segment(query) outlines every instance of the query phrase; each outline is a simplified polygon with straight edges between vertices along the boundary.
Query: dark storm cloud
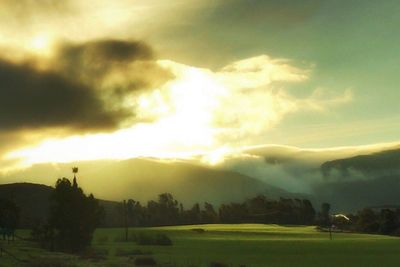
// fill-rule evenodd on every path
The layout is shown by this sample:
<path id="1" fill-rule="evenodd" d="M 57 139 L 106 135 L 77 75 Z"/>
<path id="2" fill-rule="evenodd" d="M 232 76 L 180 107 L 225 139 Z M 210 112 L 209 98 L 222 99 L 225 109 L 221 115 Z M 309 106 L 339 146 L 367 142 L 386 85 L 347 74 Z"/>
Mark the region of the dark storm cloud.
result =
<path id="1" fill-rule="evenodd" d="M 100 128 L 115 127 L 118 121 L 123 114 L 119 112 L 106 112 L 102 102 L 93 89 L 73 81 L 67 79 L 54 72 L 46 71 L 38 71 L 31 66 L 23 64 L 19 65 L 4 61 L 0 61 L 0 131 L 8 130 L 12 129 L 63 126 L 78 128 Z"/>
<path id="2" fill-rule="evenodd" d="M 110 40 L 99 40 L 95 41 L 91 41 L 81 44 L 64 44 L 59 47 L 55 63 L 58 69 L 65 74 L 75 78 L 80 77 L 83 79 L 96 79 L 105 74 L 112 69 L 137 60 L 151 60 L 153 57 L 152 49 L 146 44 L 142 42 L 136 41 Z"/>
<path id="3" fill-rule="evenodd" d="M 101 40 L 77 44 L 65 43 L 59 46 L 50 62 L 37 59 L 45 65 L 45 70 L 38 70 L 35 64 L 14 63 L 0 59 L 0 131 L 23 129 L 48 128 L 63 128 L 81 131 L 90 131 L 115 129 L 127 120 L 131 122 L 134 117 L 134 110 L 131 106 L 128 110 L 121 104 L 126 96 L 135 91 L 148 88 L 158 83 L 162 83 L 170 78 L 167 72 L 157 65 L 153 59 L 152 49 L 144 43 L 135 41 Z M 109 75 L 114 75 L 110 82 Z"/>

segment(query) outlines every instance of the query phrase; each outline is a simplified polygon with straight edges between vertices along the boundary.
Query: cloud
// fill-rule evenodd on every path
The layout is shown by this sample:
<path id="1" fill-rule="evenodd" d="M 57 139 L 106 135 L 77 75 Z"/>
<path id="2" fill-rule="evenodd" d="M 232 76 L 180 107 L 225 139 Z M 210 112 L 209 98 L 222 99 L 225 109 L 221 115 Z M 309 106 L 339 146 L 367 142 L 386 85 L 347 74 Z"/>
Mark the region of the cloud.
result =
<path id="1" fill-rule="evenodd" d="M 348 176 L 343 176 L 339 169 L 331 168 L 329 178 L 323 171 L 322 164 L 339 159 L 348 159 L 360 155 L 380 155 L 378 153 L 384 151 L 399 151 L 400 146 L 398 142 L 392 143 L 385 143 L 362 146 L 355 146 L 331 148 L 311 149 L 286 146 L 268 145 L 264 145 L 237 150 L 234 153 L 230 152 L 224 155 L 225 159 L 215 166 L 215 168 L 226 170 L 235 171 L 258 179 L 269 184 L 282 188 L 291 192 L 304 193 L 317 193 L 313 191 L 320 185 L 329 182 L 360 181 L 385 175 L 389 172 L 394 173 L 392 168 L 386 173 L 378 168 L 370 168 L 369 171 L 378 171 L 381 173 L 374 175 L 366 174 L 354 168 L 349 168 L 348 172 Z M 376 165 L 383 163 L 375 159 Z M 386 160 L 385 165 L 391 165 Z"/>
<path id="2" fill-rule="evenodd" d="M 135 112 L 134 121 L 118 130 L 108 133 L 84 135 L 46 141 L 36 147 L 15 151 L 8 154 L 8 158 L 23 158 L 28 163 L 55 161 L 65 162 L 77 160 L 90 160 L 104 158 L 127 158 L 141 156 L 165 158 L 185 158 L 198 155 L 205 155 L 205 162 L 209 157 L 214 164 L 232 149 L 259 143 L 259 138 L 267 135 L 270 130 L 282 121 L 288 113 L 312 110 L 314 106 L 329 107 L 341 96 L 333 95 L 327 99 L 321 94 L 299 99 L 289 94 L 284 88 L 286 83 L 298 83 L 309 79 L 311 70 L 296 68 L 288 59 L 274 59 L 266 55 L 249 58 L 231 63 L 217 71 L 185 65 L 169 60 L 150 61 L 150 66 L 170 75 L 166 75 L 157 86 L 153 84 L 145 90 L 140 90 L 135 86 L 128 86 L 136 81 L 147 82 L 142 72 L 139 79 L 134 74 L 135 64 L 142 60 L 125 61 L 126 56 L 109 54 L 108 49 L 104 49 L 104 43 L 94 45 L 91 43 L 84 47 L 72 47 L 73 54 L 64 53 L 54 58 L 66 58 L 66 68 L 62 62 L 57 67 L 59 73 L 65 77 L 79 76 L 79 74 L 72 74 L 68 66 L 76 66 L 78 72 L 82 74 L 81 83 L 95 85 L 100 94 L 113 92 L 121 84 L 125 85 L 121 95 L 121 101 L 107 97 L 111 104 L 116 103 L 119 109 L 112 105 L 110 111 L 130 110 Z M 141 49 L 136 53 L 126 52 L 134 58 L 141 54 L 142 45 L 135 45 Z M 106 59 L 111 58 L 104 67 L 103 54 Z M 129 75 L 125 75 L 124 69 L 129 69 Z M 145 72 L 155 73 L 148 68 Z M 162 75 L 152 75 L 159 79 Z M 144 58 L 148 57 L 146 52 Z"/>
<path id="3" fill-rule="evenodd" d="M 145 105 L 137 110 L 139 116 L 162 119 L 166 117 L 177 119 L 174 125 L 188 125 L 197 132 L 203 132 L 203 136 L 211 136 L 214 145 L 220 144 L 229 145 L 248 145 L 253 143 L 255 138 L 268 133 L 268 131 L 282 121 L 287 114 L 296 112 L 313 111 L 317 110 L 324 111 L 337 105 L 344 104 L 352 100 L 351 90 L 347 90 L 342 94 L 333 94 L 326 89 L 324 93 L 319 89 L 312 90 L 310 96 L 303 98 L 296 98 L 285 89 L 286 83 L 300 83 L 309 80 L 313 70 L 295 67 L 289 59 L 272 58 L 267 55 L 261 55 L 233 62 L 216 71 L 204 68 L 198 68 L 166 60 L 159 62 L 163 67 L 169 69 L 177 78 L 164 85 L 161 91 L 144 93 L 141 97 Z"/>
<path id="4" fill-rule="evenodd" d="M 62 39 L 78 42 L 84 42 L 95 39 L 110 38 L 110 36 L 121 39 L 135 38 L 142 39 L 155 34 L 160 35 L 159 28 L 176 23 L 181 23 L 189 18 L 191 14 L 196 13 L 193 7 L 200 7 L 205 5 L 205 1 L 197 0 L 188 0 L 184 1 L 176 0 L 167 2 L 156 0 L 141 1 L 121 0 L 117 1 L 99 0 L 88 0 L 84 1 L 74 0 L 23 0 L 19 1 L 7 0 L 0 0 L 0 45 L 11 47 L 16 47 L 20 50 L 30 50 L 32 43 L 38 36 L 45 35 L 51 41 Z"/>
<path id="5" fill-rule="evenodd" d="M 117 129 L 125 120 L 134 119 L 135 111 L 133 106 L 128 101 L 129 96 L 136 91 L 161 84 L 169 79 L 168 72 L 163 70 L 154 63 L 152 50 L 146 43 L 135 41 L 110 40 L 99 40 L 76 44 L 62 43 L 50 58 L 37 58 L 29 63 L 0 60 L 0 131 L 10 130 L 54 127 L 69 128 L 79 131 Z"/>
<path id="6" fill-rule="evenodd" d="M 149 60 L 153 59 L 153 50 L 146 44 L 139 41 L 131 41 L 121 40 L 105 39 L 75 44 L 67 43 L 62 44 L 57 50 L 57 54 L 52 61 L 52 66 L 68 76 L 75 79 L 95 81 L 117 68 L 121 69 L 132 63 L 133 61 L 144 60 Z"/>
<path id="7" fill-rule="evenodd" d="M 66 79 L 54 72 L 46 71 L 39 71 L 29 65 L 15 64 L 5 61 L 0 61 L 0 131 L 24 128 L 53 127 L 52 126 L 83 128 L 95 128 L 114 127 L 120 118 L 125 115 L 121 112 L 109 112 L 105 110 L 103 104 L 94 90 L 77 82 Z"/>
<path id="8" fill-rule="evenodd" d="M 354 100 L 354 96 L 352 90 L 348 89 L 344 90 L 343 94 L 339 95 L 333 95 L 330 91 L 325 88 L 316 88 L 313 92 L 309 98 L 299 101 L 299 105 L 303 105 L 312 110 L 320 111 L 324 111 L 328 108 L 334 106 L 348 103 Z"/>

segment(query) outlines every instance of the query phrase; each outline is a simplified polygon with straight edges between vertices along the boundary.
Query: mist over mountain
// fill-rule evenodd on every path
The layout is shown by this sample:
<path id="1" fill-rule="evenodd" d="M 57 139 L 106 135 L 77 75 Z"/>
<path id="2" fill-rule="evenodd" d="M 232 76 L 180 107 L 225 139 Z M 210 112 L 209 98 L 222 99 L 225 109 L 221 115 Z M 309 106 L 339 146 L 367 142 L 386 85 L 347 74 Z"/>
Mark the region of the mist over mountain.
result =
<path id="1" fill-rule="evenodd" d="M 325 177 L 329 177 L 332 172 L 338 171 L 342 177 L 347 177 L 351 176 L 351 171 L 357 171 L 368 177 L 371 176 L 394 175 L 400 175 L 400 148 L 397 149 L 383 151 L 375 153 L 368 155 L 361 155 L 344 159 L 335 160 L 326 162 L 322 164 L 321 169 Z"/>
<path id="2" fill-rule="evenodd" d="M 334 211 L 352 211 L 369 206 L 384 205 L 400 205 L 400 189 L 398 185 L 400 180 L 400 148 L 398 144 L 388 144 L 379 146 L 353 147 L 314 150 L 300 149 L 294 147 L 268 146 L 248 150 L 240 156 L 226 160 L 221 168 L 238 172 L 258 179 L 274 186 L 293 192 L 311 195 L 315 205 L 325 202 L 331 203 Z"/>
<path id="3" fill-rule="evenodd" d="M 37 164 L 21 171 L 5 174 L 0 177 L 1 183 L 25 182 L 40 183 L 53 186 L 57 178 L 71 177 L 71 167 L 79 165 L 78 181 L 85 191 L 93 193 L 97 198 L 118 201 L 130 198 L 144 202 L 156 198 L 158 194 L 166 192 L 172 193 L 177 200 L 188 206 L 194 203 L 207 201 L 217 205 L 233 201 L 240 201 L 258 194 L 265 194 L 268 198 L 291 197 L 307 198 L 312 200 L 317 209 L 322 202 L 330 202 L 334 211 L 352 211 L 369 206 L 400 204 L 400 149 L 398 145 L 389 144 L 382 146 L 375 146 L 319 150 L 309 150 L 279 146 L 268 146 L 244 150 L 239 154 L 225 158 L 224 162 L 211 167 L 194 160 L 159 160 L 153 159 L 103 160 L 56 164 Z"/>

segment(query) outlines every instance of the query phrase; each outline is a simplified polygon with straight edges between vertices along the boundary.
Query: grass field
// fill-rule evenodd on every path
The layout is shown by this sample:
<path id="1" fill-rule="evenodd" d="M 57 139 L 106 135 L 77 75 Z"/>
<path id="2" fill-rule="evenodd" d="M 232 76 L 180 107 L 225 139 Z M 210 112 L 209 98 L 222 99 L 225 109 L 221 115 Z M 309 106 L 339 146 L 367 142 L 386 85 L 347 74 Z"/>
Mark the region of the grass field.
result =
<path id="1" fill-rule="evenodd" d="M 151 236 L 162 232 L 172 239 L 173 246 L 140 246 L 131 241 L 124 241 L 124 229 L 97 229 L 92 244 L 93 249 L 101 254 L 104 259 L 84 259 L 70 256 L 66 261 L 74 262 L 80 266 L 133 266 L 128 257 L 134 258 L 138 252 L 149 253 L 160 263 L 169 266 L 207 266 L 209 262 L 214 261 L 222 262 L 232 266 L 260 267 L 277 266 L 281 267 L 296 266 L 348 266 L 352 267 L 383 266 L 400 266 L 400 238 L 361 234 L 339 233 L 333 233 L 333 241 L 329 240 L 329 234 L 316 231 L 314 227 L 284 226 L 252 224 L 243 224 L 239 225 L 201 225 L 130 229 L 129 236 L 143 232 Z M 20 241 L 10 245 L 10 251 L 17 255 L 28 254 L 30 259 L 36 255 L 44 253 L 39 249 Z M 0 266 L 17 266 L 10 257 L 4 256 L 0 259 Z M 69 257 L 64 255 L 46 252 L 42 257 Z M 20 235 L 27 235 L 27 231 L 21 231 Z M 204 231 L 196 231 L 192 229 L 204 229 Z"/>

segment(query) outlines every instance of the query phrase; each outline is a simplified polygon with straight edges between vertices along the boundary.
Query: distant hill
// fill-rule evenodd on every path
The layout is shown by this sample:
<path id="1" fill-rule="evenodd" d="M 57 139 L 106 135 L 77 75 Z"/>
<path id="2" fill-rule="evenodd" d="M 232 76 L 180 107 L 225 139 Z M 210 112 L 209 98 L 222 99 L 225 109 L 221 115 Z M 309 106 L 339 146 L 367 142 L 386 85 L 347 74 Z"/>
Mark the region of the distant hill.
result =
<path id="1" fill-rule="evenodd" d="M 336 170 L 344 177 L 351 175 L 351 171 L 358 171 L 365 175 L 370 176 L 378 176 L 400 174 L 400 149 L 393 149 L 370 154 L 366 155 L 362 155 L 341 159 L 336 160 L 328 161 L 321 165 L 321 171 L 325 176 L 329 176 L 331 172 Z"/>
<path id="2" fill-rule="evenodd" d="M 335 150 L 322 151 L 314 150 L 297 150 L 290 148 L 264 148 L 247 152 L 243 158 L 236 157 L 226 161 L 224 165 L 211 167 L 180 161 L 166 161 L 151 159 L 106 160 L 61 164 L 38 164 L 26 169 L 0 177 L 0 183 L 27 182 L 54 185 L 57 178 L 72 176 L 71 169 L 75 165 L 79 166 L 78 181 L 86 193 L 93 193 L 97 198 L 118 201 L 131 198 L 140 201 L 144 204 L 151 199 L 156 199 L 158 194 L 169 192 L 186 207 L 190 207 L 193 203 L 208 201 L 217 206 L 222 203 L 240 201 L 258 194 L 265 194 L 268 198 L 287 197 L 309 198 L 318 210 L 321 202 L 330 202 L 334 211 L 352 211 L 369 206 L 400 205 L 400 162 L 400 149 L 398 145 L 377 153 L 375 148 L 358 150 L 348 149 L 344 152 Z"/>
<path id="3" fill-rule="evenodd" d="M 307 197 L 312 200 L 317 209 L 322 202 L 329 202 L 332 206 L 332 210 L 340 212 L 353 211 L 370 206 L 380 206 L 384 205 L 395 206 L 400 204 L 400 148 L 399 143 L 358 147 L 347 147 L 332 149 L 300 149 L 292 147 L 266 146 L 247 150 L 246 155 L 241 158 L 237 156 L 230 160 L 225 160 L 225 168 L 253 177 L 292 192 L 296 192 L 311 195 Z"/>
<path id="4" fill-rule="evenodd" d="M 400 176 L 384 176 L 365 180 L 342 181 L 322 183 L 314 188 L 315 197 L 321 201 L 331 203 L 334 210 L 339 211 L 356 211 L 367 207 L 384 206 L 396 206 L 400 205 Z"/>
<path id="5" fill-rule="evenodd" d="M 0 185 L 0 198 L 12 200 L 16 204 L 20 211 L 20 226 L 29 226 L 38 221 L 42 220 L 47 217 L 48 210 L 49 206 L 49 202 L 48 200 L 53 188 L 48 186 L 38 184 L 24 183 L 17 183 L 13 184 L 6 184 Z"/>
<path id="6" fill-rule="evenodd" d="M 321 172 L 326 181 L 317 185 L 313 188 L 317 198 L 334 203 L 338 209 L 347 210 L 355 210 L 370 206 L 395 206 L 400 204 L 400 149 L 393 149 L 374 153 L 329 161 L 321 165 Z"/>
<path id="7" fill-rule="evenodd" d="M 40 184 L 24 183 L 15 183 L 13 184 L 6 184 L 0 185 L 0 199 L 8 199 L 14 202 L 19 209 L 20 217 L 19 227 L 25 228 L 23 227 L 29 228 L 40 222 L 45 222 L 48 215 L 49 207 L 49 197 L 54 188 L 52 187 Z M 99 200 L 100 205 L 103 206 L 106 214 L 102 224 L 106 226 L 112 226 L 120 222 L 115 222 L 118 202 Z"/>
<path id="8" fill-rule="evenodd" d="M 130 198 L 144 202 L 148 200 L 157 198 L 158 194 L 167 192 L 171 193 L 187 207 L 194 203 L 207 201 L 216 204 L 233 201 L 240 201 L 258 194 L 265 194 L 271 198 L 291 195 L 284 190 L 269 185 L 257 179 L 231 171 L 214 169 L 182 162 L 168 162 L 146 159 L 131 159 L 118 161 L 90 161 L 67 164 L 39 164 L 19 172 L 3 177 L 3 181 L 25 181 L 53 185 L 57 178 L 71 176 L 71 167 L 75 165 L 79 166 L 78 181 L 85 191 L 93 193 L 97 198 L 119 201 Z"/>

